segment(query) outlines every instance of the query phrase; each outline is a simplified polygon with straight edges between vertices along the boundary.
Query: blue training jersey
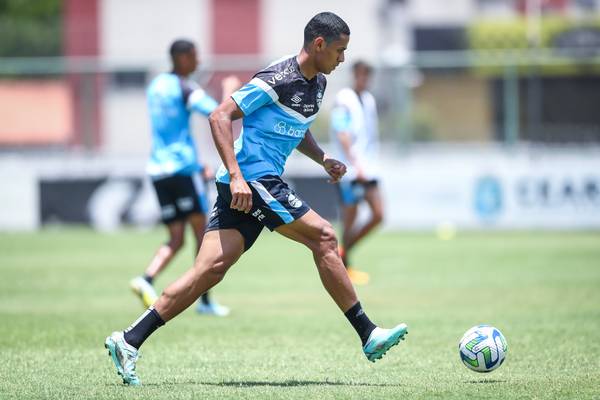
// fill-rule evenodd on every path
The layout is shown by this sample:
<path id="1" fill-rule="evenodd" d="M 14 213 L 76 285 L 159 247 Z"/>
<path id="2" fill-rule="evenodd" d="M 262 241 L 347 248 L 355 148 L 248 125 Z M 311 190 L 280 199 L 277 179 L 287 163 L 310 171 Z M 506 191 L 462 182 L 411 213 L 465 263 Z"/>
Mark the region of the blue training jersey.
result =
<path id="1" fill-rule="evenodd" d="M 314 120 L 319 110 L 326 86 L 326 77 L 320 73 L 308 81 L 301 73 L 295 56 L 287 56 L 273 63 L 256 74 L 253 79 L 231 96 L 244 114 L 242 131 L 234 146 L 237 161 L 245 180 L 251 181 L 267 175 L 282 175 L 287 158 L 303 139 L 306 131 Z M 230 178 L 225 166 L 221 165 L 215 178 L 218 182 L 229 183 Z"/>
<path id="2" fill-rule="evenodd" d="M 202 168 L 190 129 L 189 117 L 192 111 L 208 116 L 217 106 L 217 102 L 194 82 L 180 77 L 173 73 L 162 73 L 153 79 L 147 90 L 147 97 L 152 133 L 152 146 L 150 158 L 146 168 L 148 173 L 154 180 L 178 174 L 183 175 L 190 175 Z"/>

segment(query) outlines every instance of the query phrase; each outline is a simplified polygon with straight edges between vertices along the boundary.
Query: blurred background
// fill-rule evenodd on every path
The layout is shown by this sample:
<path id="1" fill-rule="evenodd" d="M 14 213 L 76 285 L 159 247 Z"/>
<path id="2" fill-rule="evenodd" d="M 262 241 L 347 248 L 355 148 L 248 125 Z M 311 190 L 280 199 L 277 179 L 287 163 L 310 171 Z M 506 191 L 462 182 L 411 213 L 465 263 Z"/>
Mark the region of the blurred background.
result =
<path id="1" fill-rule="evenodd" d="M 159 219 L 158 205 L 145 169 L 151 139 L 144 88 L 156 74 L 169 69 L 168 46 L 176 38 L 186 37 L 198 43 L 202 64 L 195 77 L 214 97 L 220 98 L 220 78 L 234 72 L 244 81 L 270 61 L 301 49 L 303 27 L 317 11 L 334 11 L 347 21 L 352 31 L 346 63 L 329 77 L 324 106 L 311 130 L 327 149 L 329 116 L 335 92 L 351 83 L 351 63 L 361 58 L 376 66 L 372 90 L 379 105 L 387 229 L 600 229 L 600 0 L 300 0 L 0 0 L 0 230 L 35 230 L 50 224 L 87 224 L 106 231 L 126 225 L 153 226 Z M 286 176 L 313 207 L 330 219 L 338 218 L 334 188 L 327 184 L 320 168 L 296 153 L 288 162 Z M 203 158 L 215 169 L 219 163 L 205 118 L 194 117 L 195 138 Z"/>

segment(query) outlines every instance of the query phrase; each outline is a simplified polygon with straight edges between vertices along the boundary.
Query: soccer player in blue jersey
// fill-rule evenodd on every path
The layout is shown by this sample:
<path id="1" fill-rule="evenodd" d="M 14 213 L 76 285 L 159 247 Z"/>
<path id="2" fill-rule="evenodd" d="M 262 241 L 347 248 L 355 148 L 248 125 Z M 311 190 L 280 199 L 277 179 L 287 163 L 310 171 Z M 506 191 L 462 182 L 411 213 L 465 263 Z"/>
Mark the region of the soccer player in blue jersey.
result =
<path id="1" fill-rule="evenodd" d="M 358 300 L 337 250 L 337 241 L 333 227 L 307 205 L 281 178 L 285 162 L 292 150 L 297 149 L 323 167 L 334 183 L 345 174 L 345 165 L 323 153 L 308 129 L 320 108 L 326 84 L 325 74 L 331 73 L 344 59 L 344 53 L 349 41 L 350 30 L 341 18 L 329 11 L 314 16 L 305 27 L 303 46 L 299 54 L 281 58 L 256 74 L 253 79 L 218 106 L 209 119 L 214 140 L 224 164 L 217 173 L 218 198 L 211 213 L 206 233 L 194 267 L 165 289 L 160 298 L 125 331 L 113 332 L 104 343 L 124 383 L 135 385 L 140 383 L 135 369 L 140 346 L 155 330 L 190 306 L 197 297 L 221 281 L 229 268 L 250 248 L 264 226 L 306 246 L 312 253 L 323 285 L 360 337 L 366 357 L 371 361 L 380 358 L 408 332 L 404 323 L 390 329 L 378 328 L 367 316 Z M 232 121 L 243 117 L 243 131 L 234 144 L 232 130 Z M 330 343 L 323 343 L 323 353 L 327 353 Z"/>
<path id="2" fill-rule="evenodd" d="M 134 278 L 130 283 L 131 288 L 140 298 L 146 308 L 152 305 L 157 298 L 152 282 L 183 246 L 186 224 L 191 225 L 195 236 L 198 251 L 202 242 L 206 223 L 206 215 L 209 208 L 205 187 L 205 180 L 212 174 L 200 161 L 191 132 L 189 120 L 192 111 L 207 116 L 219 105 L 198 84 L 188 78 L 196 69 L 199 63 L 195 45 L 189 40 L 175 40 L 170 47 L 170 54 L 172 62 L 172 72 L 163 73 L 154 78 L 147 90 L 147 97 L 152 129 L 152 149 L 147 171 L 151 178 L 160 204 L 162 222 L 166 225 L 169 235 L 169 241 L 159 248 L 142 276 Z M 222 316 L 229 314 L 229 309 L 209 299 L 208 291 L 201 295 L 196 310 L 201 313 Z M 226 77 L 222 82 L 223 98 L 227 98 L 239 85 L 236 77 Z"/>

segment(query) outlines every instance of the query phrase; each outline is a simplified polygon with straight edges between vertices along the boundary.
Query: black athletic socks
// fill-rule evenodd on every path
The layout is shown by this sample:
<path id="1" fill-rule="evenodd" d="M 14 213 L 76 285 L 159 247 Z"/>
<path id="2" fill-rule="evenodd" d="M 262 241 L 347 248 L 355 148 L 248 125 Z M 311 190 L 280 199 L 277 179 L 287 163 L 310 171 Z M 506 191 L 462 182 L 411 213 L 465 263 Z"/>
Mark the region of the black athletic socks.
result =
<path id="1" fill-rule="evenodd" d="M 210 300 L 208 292 L 204 292 L 206 293 L 202 294 L 201 299 L 202 304 L 207 305 L 211 304 L 210 303 Z"/>
<path id="2" fill-rule="evenodd" d="M 363 347 L 365 345 L 372 331 L 375 329 L 376 325 L 371 322 L 371 321 L 363 310 L 360 302 L 358 302 L 348 310 L 345 313 L 345 315 L 356 331 L 361 339 Z"/>
<path id="3" fill-rule="evenodd" d="M 157 329 L 165 323 L 157 312 L 153 307 L 151 307 L 143 313 L 131 326 L 124 331 L 124 338 L 126 342 L 138 350 L 145 340 Z"/>
<path id="4" fill-rule="evenodd" d="M 153 284 L 153 277 L 148 276 L 150 275 L 144 274 L 143 277 L 143 279 L 151 285 Z"/>

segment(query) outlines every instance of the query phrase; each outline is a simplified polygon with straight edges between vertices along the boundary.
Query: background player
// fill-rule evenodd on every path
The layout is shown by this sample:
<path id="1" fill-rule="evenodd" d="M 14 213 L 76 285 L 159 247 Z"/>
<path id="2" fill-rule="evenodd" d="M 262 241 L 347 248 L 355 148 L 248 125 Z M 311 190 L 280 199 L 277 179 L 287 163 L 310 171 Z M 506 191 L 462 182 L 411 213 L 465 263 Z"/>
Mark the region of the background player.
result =
<path id="1" fill-rule="evenodd" d="M 209 206 L 206 194 L 205 181 L 212 178 L 210 169 L 201 164 L 190 129 L 189 119 L 192 111 L 207 116 L 216 108 L 217 102 L 211 97 L 195 82 L 187 78 L 200 65 L 195 45 L 190 40 L 175 40 L 170 47 L 172 71 L 158 75 L 147 88 L 147 98 L 151 121 L 152 133 L 152 148 L 147 170 L 152 180 L 160 204 L 162 221 L 168 229 L 169 241 L 158 249 L 145 271 L 144 275 L 134 278 L 130 283 L 132 289 L 141 299 L 146 308 L 156 302 L 157 296 L 152 284 L 157 275 L 165 268 L 184 244 L 185 229 L 187 222 L 192 227 L 198 250 L 202 242 L 206 221 L 206 215 Z M 208 292 L 202 294 L 196 310 L 201 313 L 223 316 L 229 314 L 229 309 L 210 299 Z M 237 78 L 230 76 L 222 81 L 223 98 L 227 98 L 240 85 Z"/>
<path id="2" fill-rule="evenodd" d="M 331 115 L 331 130 L 336 156 L 348 166 L 348 172 L 338 184 L 341 203 L 343 227 L 342 244 L 340 252 L 350 278 L 354 284 L 367 284 L 370 276 L 365 272 L 354 269 L 350 260 L 350 254 L 355 245 L 383 221 L 383 202 L 378 186 L 378 175 L 377 160 L 379 148 L 378 131 L 378 119 L 375 98 L 368 90 L 372 69 L 370 65 L 363 61 L 357 61 L 353 66 L 353 87 L 345 88 L 338 92 Z M 370 213 L 369 218 L 362 226 L 357 225 L 358 206 L 363 201 L 367 202 Z"/>
<path id="3" fill-rule="evenodd" d="M 256 74 L 252 80 L 220 105 L 210 116 L 211 131 L 223 163 L 217 175 L 218 195 L 195 266 L 167 288 L 158 300 L 124 332 L 113 332 L 104 343 L 125 383 L 140 384 L 135 369 L 139 347 L 159 327 L 180 313 L 193 303 L 196 297 L 221 281 L 229 268 L 251 247 L 264 226 L 306 246 L 311 250 L 323 285 L 359 335 L 365 355 L 371 361 L 381 358 L 386 351 L 404 337 L 408 328 L 403 323 L 392 329 L 380 329 L 370 321 L 357 298 L 337 250 L 337 240 L 332 226 L 309 207 L 280 179 L 286 159 L 295 148 L 322 166 L 335 183 L 342 177 L 346 168 L 342 163 L 326 155 L 319 147 L 308 129 L 320 107 L 326 84 L 324 74 L 329 74 L 343 61 L 350 34 L 349 28 L 343 20 L 333 13 L 320 13 L 311 19 L 305 28 L 303 47 L 297 56 L 284 57 Z M 234 145 L 231 121 L 243 117 L 243 131 Z M 322 353 L 325 357 L 333 344 L 323 341 Z"/>

